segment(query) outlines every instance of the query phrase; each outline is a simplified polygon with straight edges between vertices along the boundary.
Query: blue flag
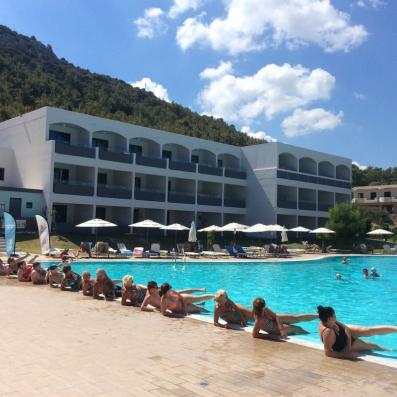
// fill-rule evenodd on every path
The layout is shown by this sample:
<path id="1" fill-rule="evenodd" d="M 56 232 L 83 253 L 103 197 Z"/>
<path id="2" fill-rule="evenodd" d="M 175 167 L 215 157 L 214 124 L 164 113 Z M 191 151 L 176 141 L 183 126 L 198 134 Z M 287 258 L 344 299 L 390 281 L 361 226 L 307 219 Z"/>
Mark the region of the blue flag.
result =
<path id="1" fill-rule="evenodd" d="M 12 215 L 6 212 L 3 213 L 4 217 L 5 239 L 6 251 L 7 257 L 15 252 L 16 226 L 16 224 L 15 220 Z"/>

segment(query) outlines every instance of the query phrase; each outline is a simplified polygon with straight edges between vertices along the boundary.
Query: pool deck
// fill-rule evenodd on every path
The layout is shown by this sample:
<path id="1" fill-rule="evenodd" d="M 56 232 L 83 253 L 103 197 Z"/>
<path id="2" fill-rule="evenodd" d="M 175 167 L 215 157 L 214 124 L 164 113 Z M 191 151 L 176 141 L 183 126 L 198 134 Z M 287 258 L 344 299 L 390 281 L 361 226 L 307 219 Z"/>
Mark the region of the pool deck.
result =
<path id="1" fill-rule="evenodd" d="M 147 313 L 112 302 L 97 301 L 77 293 L 64 292 L 44 286 L 35 286 L 0 277 L 0 347 L 2 363 L 0 367 L 0 396 L 88 396 L 184 396 L 222 396 L 235 397 L 243 395 L 258 396 L 390 396 L 397 395 L 397 370 L 365 361 L 353 362 L 326 358 L 321 351 L 289 343 L 255 340 L 245 332 L 218 329 L 210 324 L 190 319 L 169 319 L 155 313 Z"/>

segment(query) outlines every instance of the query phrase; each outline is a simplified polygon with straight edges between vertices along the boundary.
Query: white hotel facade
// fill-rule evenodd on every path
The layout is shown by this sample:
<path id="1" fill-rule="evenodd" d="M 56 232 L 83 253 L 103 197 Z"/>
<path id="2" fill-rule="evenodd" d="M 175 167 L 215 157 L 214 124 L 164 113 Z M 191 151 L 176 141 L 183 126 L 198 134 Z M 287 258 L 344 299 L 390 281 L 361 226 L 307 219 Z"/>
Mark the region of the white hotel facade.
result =
<path id="1" fill-rule="evenodd" d="M 193 219 L 202 227 L 212 224 L 222 225 L 232 221 L 250 224 L 259 223 L 272 224 L 277 223 L 290 228 L 299 225 L 311 228 L 324 225 L 327 219 L 328 209 L 338 202 L 351 202 L 351 160 L 276 142 L 244 147 L 238 147 L 50 107 L 46 107 L 0 123 L 0 209 L 10 211 L 17 218 L 28 218 L 38 213 L 49 217 L 55 212 L 57 231 L 71 231 L 79 223 L 95 217 L 106 219 L 127 230 L 127 224 L 148 218 L 166 224 L 177 222 L 188 226 Z"/>

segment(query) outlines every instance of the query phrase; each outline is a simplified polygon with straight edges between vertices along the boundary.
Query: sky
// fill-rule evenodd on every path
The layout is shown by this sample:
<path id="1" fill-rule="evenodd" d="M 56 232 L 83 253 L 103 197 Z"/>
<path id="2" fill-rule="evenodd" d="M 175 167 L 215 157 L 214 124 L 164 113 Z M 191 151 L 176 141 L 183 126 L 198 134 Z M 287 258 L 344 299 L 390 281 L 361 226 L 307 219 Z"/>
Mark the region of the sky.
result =
<path id="1" fill-rule="evenodd" d="M 162 99 L 174 101 L 199 113 L 220 117 L 243 132 L 255 137 L 278 141 L 348 157 L 361 166 L 396 167 L 397 105 L 397 0 L 110 0 L 0 0 L 0 23 L 51 46 L 57 55 L 80 67 L 121 79 L 130 84 L 149 90 Z"/>

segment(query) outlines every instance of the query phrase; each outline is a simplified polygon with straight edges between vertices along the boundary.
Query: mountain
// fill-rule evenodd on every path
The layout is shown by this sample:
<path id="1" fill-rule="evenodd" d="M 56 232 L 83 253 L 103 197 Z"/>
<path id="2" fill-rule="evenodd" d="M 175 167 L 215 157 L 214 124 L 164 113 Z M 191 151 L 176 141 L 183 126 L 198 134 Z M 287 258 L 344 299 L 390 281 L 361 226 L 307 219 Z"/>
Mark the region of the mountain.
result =
<path id="1" fill-rule="evenodd" d="M 257 140 L 237 131 L 233 125 L 229 125 L 221 119 L 201 115 L 176 103 L 169 103 L 158 98 L 151 93 L 141 89 L 132 87 L 126 82 L 77 67 L 63 59 L 59 59 L 52 50 L 51 46 L 46 46 L 33 37 L 28 37 L 17 33 L 0 24 L 0 122 L 44 106 L 51 106 L 168 131 L 238 146 L 243 146 L 266 142 Z"/>

